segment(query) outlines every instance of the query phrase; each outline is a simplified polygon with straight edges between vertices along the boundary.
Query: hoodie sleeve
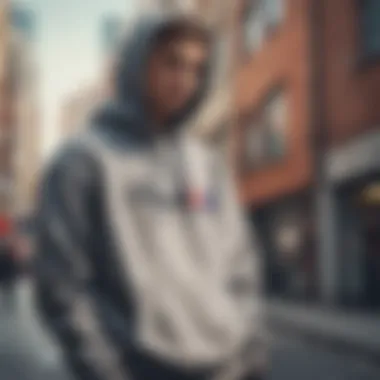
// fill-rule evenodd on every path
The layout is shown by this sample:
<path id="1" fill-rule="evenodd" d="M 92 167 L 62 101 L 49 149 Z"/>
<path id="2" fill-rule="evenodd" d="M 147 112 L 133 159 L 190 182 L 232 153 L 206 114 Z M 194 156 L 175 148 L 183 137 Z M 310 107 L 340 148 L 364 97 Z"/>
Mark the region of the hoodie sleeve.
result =
<path id="1" fill-rule="evenodd" d="M 101 321 L 96 310 L 106 307 L 102 303 L 102 298 L 95 285 L 96 272 L 91 250 L 93 236 L 91 236 L 93 222 L 90 217 L 89 209 L 91 200 L 96 187 L 94 183 L 94 169 L 84 156 L 75 152 L 66 152 L 57 159 L 47 172 L 42 182 L 37 220 L 38 225 L 36 233 L 37 248 L 35 265 L 36 273 L 36 295 L 40 313 L 47 326 L 54 333 L 73 372 L 82 380 L 125 380 L 126 376 L 122 367 L 118 352 L 102 328 L 107 321 Z"/>

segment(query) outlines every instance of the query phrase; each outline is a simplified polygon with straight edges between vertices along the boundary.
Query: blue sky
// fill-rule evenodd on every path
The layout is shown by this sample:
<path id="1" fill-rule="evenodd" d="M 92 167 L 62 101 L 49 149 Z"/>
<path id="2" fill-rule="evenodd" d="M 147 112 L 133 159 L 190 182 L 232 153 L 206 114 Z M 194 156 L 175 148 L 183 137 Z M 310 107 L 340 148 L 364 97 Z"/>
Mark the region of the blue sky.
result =
<path id="1" fill-rule="evenodd" d="M 41 86 L 41 104 L 43 124 L 42 134 L 44 151 L 48 151 L 54 146 L 59 120 L 59 108 L 66 95 L 95 81 L 101 66 L 101 51 L 100 28 L 102 16 L 108 14 L 120 14 L 125 15 L 126 19 L 133 18 L 136 13 L 138 0 L 12 0 L 18 4 L 24 4 L 33 9 L 35 13 L 37 33 L 36 42 L 36 55 L 40 70 L 39 75 Z"/>

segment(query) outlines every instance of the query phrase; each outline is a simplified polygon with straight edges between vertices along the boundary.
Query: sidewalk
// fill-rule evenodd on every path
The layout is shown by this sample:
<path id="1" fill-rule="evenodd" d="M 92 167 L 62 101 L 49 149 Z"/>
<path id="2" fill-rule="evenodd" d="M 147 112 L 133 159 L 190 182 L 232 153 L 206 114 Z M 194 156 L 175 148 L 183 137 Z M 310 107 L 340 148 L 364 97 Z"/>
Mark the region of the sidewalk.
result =
<path id="1" fill-rule="evenodd" d="M 27 378 L 31 380 L 45 380 L 49 379 L 60 380 L 67 380 L 71 379 L 62 362 L 59 350 L 45 330 L 39 319 L 37 312 L 34 307 L 33 294 L 33 290 L 30 282 L 27 278 L 20 281 L 17 285 L 12 294 L 4 294 L 0 288 L 0 379 L 11 380 L 23 378 L 28 374 Z M 13 298 L 11 303 L 9 297 Z"/>
<path id="2" fill-rule="evenodd" d="M 380 366 L 380 314 L 367 315 L 356 313 L 347 313 L 315 306 L 295 304 L 291 302 L 286 302 L 278 300 L 269 300 L 267 303 L 267 313 L 269 324 L 274 332 L 278 332 L 282 334 L 295 334 L 304 338 L 312 340 L 322 344 L 326 344 L 331 348 L 353 353 L 374 361 Z"/>

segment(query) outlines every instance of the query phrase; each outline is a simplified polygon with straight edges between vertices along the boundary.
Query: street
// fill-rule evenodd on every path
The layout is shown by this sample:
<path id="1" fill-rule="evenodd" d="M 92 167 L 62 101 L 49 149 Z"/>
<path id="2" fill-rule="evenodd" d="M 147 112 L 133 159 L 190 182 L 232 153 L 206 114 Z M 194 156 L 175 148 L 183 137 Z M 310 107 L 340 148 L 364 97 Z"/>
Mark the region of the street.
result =
<path id="1" fill-rule="evenodd" d="M 1 293 L 0 301 L 1 305 L 0 312 L 0 380 L 71 380 L 60 362 L 58 351 L 43 332 L 32 307 L 30 286 L 25 283 L 20 285 L 16 292 L 15 302 L 11 304 L 12 299 L 8 299 L 5 294 Z M 295 339 L 276 337 L 273 358 L 271 380 L 378 380 L 380 376 L 380 370 L 372 367 L 363 360 L 331 352 L 321 347 L 314 346 L 310 343 L 304 343 Z"/>

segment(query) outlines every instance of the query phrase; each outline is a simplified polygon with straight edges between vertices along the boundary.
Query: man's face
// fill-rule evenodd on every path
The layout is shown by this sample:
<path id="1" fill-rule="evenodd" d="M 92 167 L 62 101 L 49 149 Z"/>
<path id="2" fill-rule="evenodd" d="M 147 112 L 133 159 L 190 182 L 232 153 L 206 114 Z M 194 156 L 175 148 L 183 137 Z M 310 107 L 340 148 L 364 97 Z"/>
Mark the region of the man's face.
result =
<path id="1" fill-rule="evenodd" d="M 147 88 L 147 92 L 151 107 L 162 115 L 169 116 L 174 114 L 182 110 L 194 96 L 200 87 L 204 72 L 208 54 L 208 50 L 207 45 L 197 40 L 183 39 L 158 48 L 153 53 L 148 65 Z"/>

